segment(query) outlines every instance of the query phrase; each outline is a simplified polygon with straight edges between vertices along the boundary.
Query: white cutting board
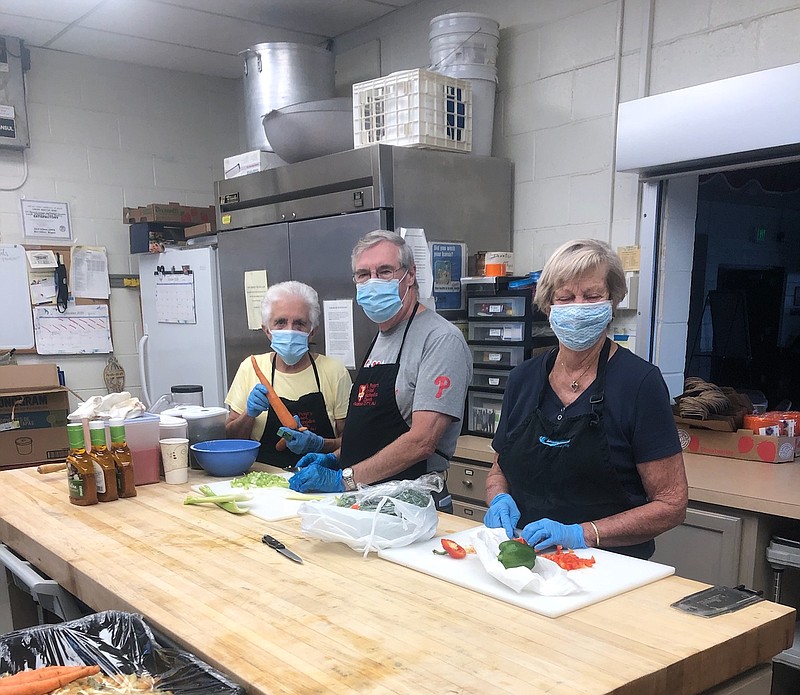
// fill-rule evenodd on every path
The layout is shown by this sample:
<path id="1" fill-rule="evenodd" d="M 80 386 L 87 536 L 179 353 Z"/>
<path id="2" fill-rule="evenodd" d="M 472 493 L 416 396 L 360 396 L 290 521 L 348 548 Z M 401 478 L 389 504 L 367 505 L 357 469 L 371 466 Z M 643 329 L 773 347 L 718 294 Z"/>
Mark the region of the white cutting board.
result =
<path id="1" fill-rule="evenodd" d="M 445 556 L 434 555 L 433 549 L 441 550 L 441 535 L 432 539 L 403 547 L 378 551 L 379 557 L 411 568 L 454 584 L 549 617 L 557 617 L 647 584 L 672 575 L 675 571 L 673 567 L 597 549 L 576 550 L 576 554 L 585 557 L 594 556 L 596 563 L 590 568 L 569 571 L 571 575 L 587 590 L 566 596 L 544 596 L 526 591 L 517 593 L 487 573 L 477 555 L 469 554 L 462 561 Z M 471 529 L 445 536 L 464 546 L 470 545 Z"/>
<path id="2" fill-rule="evenodd" d="M 251 487 L 246 489 L 241 487 L 232 487 L 230 479 L 218 482 L 210 483 L 209 487 L 217 494 L 227 494 L 245 492 L 253 495 L 253 499 L 249 501 L 237 502 L 242 507 L 248 509 L 251 514 L 267 521 L 274 521 L 291 518 L 297 516 L 300 505 L 309 500 L 289 500 L 286 496 L 297 493 L 287 488 L 277 487 L 261 488 Z M 312 493 L 322 497 L 327 500 L 336 497 L 339 493 Z M 290 478 L 292 473 L 279 473 L 286 478 Z M 199 484 L 192 488 L 198 492 Z"/>

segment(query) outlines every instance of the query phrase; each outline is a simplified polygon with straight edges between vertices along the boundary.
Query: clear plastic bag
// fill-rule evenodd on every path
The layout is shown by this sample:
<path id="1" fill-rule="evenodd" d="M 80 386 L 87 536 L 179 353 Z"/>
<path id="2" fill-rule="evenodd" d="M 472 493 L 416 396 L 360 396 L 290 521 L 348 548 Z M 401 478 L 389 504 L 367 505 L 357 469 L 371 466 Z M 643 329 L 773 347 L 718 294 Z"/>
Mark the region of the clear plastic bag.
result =
<path id="1" fill-rule="evenodd" d="M 298 507 L 302 531 L 307 535 L 327 541 L 341 542 L 358 551 L 362 551 L 365 557 L 369 552 L 408 545 L 419 540 L 427 540 L 435 535 L 438 524 L 438 514 L 431 492 L 441 492 L 443 485 L 442 475 L 431 473 L 412 480 L 397 480 L 372 486 L 363 486 L 357 491 L 341 494 L 348 505 L 340 506 L 335 504 L 305 503 Z M 413 502 L 422 500 L 427 496 L 427 504 L 423 507 Z"/>
<path id="2" fill-rule="evenodd" d="M 176 695 L 244 695 L 245 690 L 189 652 L 161 647 L 140 615 L 116 611 L 105 611 L 60 624 L 36 626 L 11 632 L 0 636 L 0 673 L 11 673 L 53 665 L 98 665 L 104 674 L 148 674 L 157 678 L 159 691 L 172 691 Z"/>

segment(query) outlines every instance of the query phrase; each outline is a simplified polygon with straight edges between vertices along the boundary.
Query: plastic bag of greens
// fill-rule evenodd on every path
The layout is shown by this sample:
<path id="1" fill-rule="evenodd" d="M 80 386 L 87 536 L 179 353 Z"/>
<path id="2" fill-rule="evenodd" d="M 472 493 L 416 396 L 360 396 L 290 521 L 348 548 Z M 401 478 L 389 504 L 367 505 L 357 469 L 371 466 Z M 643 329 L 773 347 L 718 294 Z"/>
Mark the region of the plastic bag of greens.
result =
<path id="1" fill-rule="evenodd" d="M 435 535 L 438 524 L 438 514 L 431 492 L 441 492 L 444 480 L 440 474 L 430 473 L 416 479 L 391 481 L 372 486 L 362 486 L 356 491 L 343 493 L 330 504 L 304 503 L 299 508 L 302 531 L 307 535 L 327 541 L 341 542 L 366 555 L 371 551 L 408 545 L 419 540 L 427 540 Z"/>

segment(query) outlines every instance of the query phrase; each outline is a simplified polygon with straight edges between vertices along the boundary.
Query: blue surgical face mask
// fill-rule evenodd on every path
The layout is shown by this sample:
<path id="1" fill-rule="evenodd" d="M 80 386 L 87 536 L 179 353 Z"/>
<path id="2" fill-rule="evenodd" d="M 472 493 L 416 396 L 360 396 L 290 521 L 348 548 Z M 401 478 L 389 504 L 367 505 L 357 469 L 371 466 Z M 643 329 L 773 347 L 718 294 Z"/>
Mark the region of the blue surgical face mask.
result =
<path id="1" fill-rule="evenodd" d="M 271 330 L 271 347 L 281 358 L 288 365 L 295 365 L 308 351 L 308 344 L 309 334 L 301 331 L 288 329 L 286 330 Z"/>
<path id="2" fill-rule="evenodd" d="M 594 345 L 604 333 L 612 318 L 612 303 L 608 300 L 599 302 L 587 303 L 577 303 L 551 306 L 549 319 L 551 327 L 559 341 L 566 347 L 575 351 L 585 350 Z"/>
<path id="3" fill-rule="evenodd" d="M 356 296 L 357 302 L 362 308 L 369 319 L 376 323 L 383 323 L 396 316 L 402 307 L 402 300 L 399 294 L 399 279 L 383 280 L 376 278 L 372 278 L 356 286 L 357 292 Z"/>

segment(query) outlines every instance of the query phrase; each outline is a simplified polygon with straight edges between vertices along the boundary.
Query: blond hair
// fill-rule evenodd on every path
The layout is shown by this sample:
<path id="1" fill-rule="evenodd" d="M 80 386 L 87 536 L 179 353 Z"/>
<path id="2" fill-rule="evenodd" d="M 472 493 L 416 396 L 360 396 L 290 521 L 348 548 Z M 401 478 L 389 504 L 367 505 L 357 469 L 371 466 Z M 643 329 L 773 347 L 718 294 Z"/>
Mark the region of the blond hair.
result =
<path id="1" fill-rule="evenodd" d="M 546 314 L 553 303 L 554 294 L 558 288 L 577 279 L 590 272 L 602 267 L 607 268 L 605 281 L 614 310 L 627 294 L 625 275 L 620 258 L 608 244 L 596 239 L 577 239 L 565 243 L 554 252 L 546 263 L 536 286 L 535 305 Z"/>

